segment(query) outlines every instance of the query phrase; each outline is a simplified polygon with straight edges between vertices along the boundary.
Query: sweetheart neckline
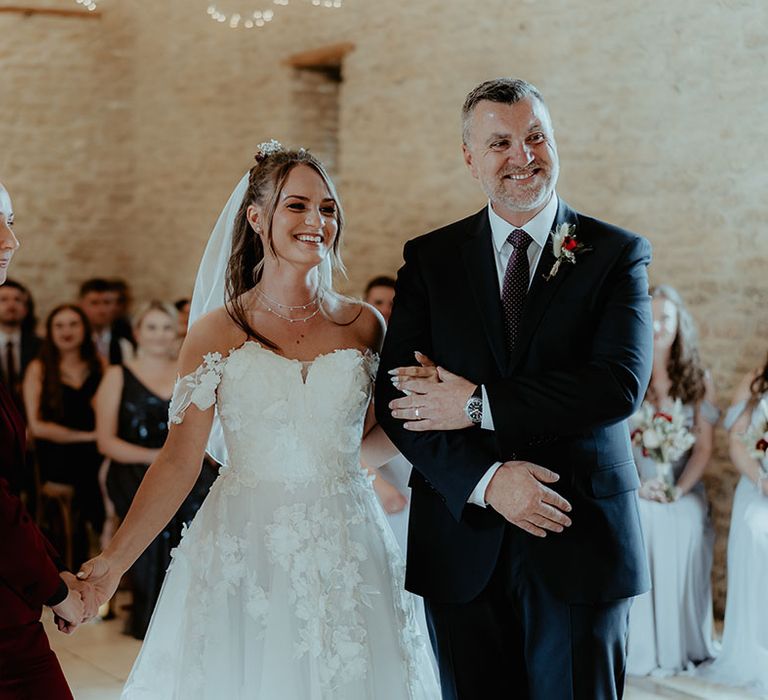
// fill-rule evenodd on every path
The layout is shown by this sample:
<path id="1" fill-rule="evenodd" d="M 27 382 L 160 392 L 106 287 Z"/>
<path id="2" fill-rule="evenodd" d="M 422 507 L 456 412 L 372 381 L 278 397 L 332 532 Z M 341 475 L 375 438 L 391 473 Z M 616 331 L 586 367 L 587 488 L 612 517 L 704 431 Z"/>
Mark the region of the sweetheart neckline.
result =
<path id="1" fill-rule="evenodd" d="M 303 386 L 307 385 L 311 370 L 315 363 L 322 359 L 342 353 L 351 352 L 356 354 L 363 358 L 378 358 L 380 354 L 367 348 L 365 351 L 355 347 L 337 348 L 333 350 L 316 355 L 312 360 L 300 360 L 296 358 L 290 358 L 279 354 L 265 347 L 257 341 L 250 340 L 246 340 L 239 346 L 230 350 L 224 359 L 227 361 L 234 355 L 245 348 L 247 346 L 251 345 L 271 356 L 300 368 L 300 374 Z"/>
<path id="2" fill-rule="evenodd" d="M 356 353 L 362 357 L 376 357 L 380 354 L 369 349 L 364 351 L 356 347 L 337 348 L 326 352 L 320 353 L 310 360 L 301 360 L 297 358 L 292 358 L 284 356 L 267 348 L 257 341 L 250 340 L 246 340 L 239 346 L 230 349 L 225 359 L 229 359 L 233 355 L 249 345 L 253 345 L 268 354 L 290 363 L 295 363 L 309 365 L 313 364 L 319 360 L 339 353 L 348 352 Z"/>

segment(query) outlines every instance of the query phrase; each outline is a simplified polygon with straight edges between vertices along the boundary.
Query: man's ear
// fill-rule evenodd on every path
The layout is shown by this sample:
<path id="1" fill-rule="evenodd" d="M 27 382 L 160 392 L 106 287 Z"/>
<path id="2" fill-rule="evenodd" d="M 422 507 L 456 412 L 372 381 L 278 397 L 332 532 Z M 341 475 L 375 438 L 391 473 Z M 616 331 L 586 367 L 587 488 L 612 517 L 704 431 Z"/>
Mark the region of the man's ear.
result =
<path id="1" fill-rule="evenodd" d="M 466 165 L 475 179 L 478 179 L 478 175 L 476 170 L 471 152 L 467 145 L 463 143 L 462 146 L 462 152 L 464 161 Z"/>
<path id="2" fill-rule="evenodd" d="M 246 217 L 253 231 L 259 236 L 263 231 L 261 223 L 261 213 L 258 207 L 254 205 L 249 205 L 246 211 Z"/>

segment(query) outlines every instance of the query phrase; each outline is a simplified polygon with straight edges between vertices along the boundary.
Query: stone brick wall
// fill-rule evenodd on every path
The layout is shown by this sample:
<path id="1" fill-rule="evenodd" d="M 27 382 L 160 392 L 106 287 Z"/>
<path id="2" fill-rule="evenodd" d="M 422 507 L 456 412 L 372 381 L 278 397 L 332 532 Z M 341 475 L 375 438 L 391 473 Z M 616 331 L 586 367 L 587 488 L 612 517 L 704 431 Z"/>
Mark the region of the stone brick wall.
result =
<path id="1" fill-rule="evenodd" d="M 723 408 L 741 374 L 764 358 L 767 338 L 766 229 L 768 86 L 768 4 L 759 0 L 594 3 L 583 0 L 488 0 L 481 14 L 466 0 L 353 0 L 340 12 L 317 9 L 296 0 L 263 30 L 233 31 L 209 21 L 203 3 L 102 0 L 99 21 L 0 14 L 0 92 L 0 176 L 13 195 L 24 245 L 12 273 L 32 286 L 43 310 L 73 295 L 78 280 L 96 274 L 125 276 L 139 297 L 188 295 L 207 235 L 230 190 L 251 162 L 254 144 L 271 137 L 323 150 L 299 124 L 328 119 L 322 100 L 302 100 L 303 119 L 297 121 L 295 74 L 287 59 L 297 52 L 350 41 L 357 47 L 344 58 L 339 98 L 337 179 L 348 216 L 346 259 L 351 278 L 341 286 L 358 292 L 369 277 L 397 269 L 404 240 L 480 207 L 484 199 L 460 159 L 458 111 L 465 93 L 479 81 L 495 75 L 520 75 L 537 83 L 547 97 L 556 124 L 562 165 L 559 191 L 575 208 L 646 234 L 656 248 L 651 280 L 678 286 L 701 325 L 704 358 L 713 371 Z M 723 608 L 725 539 L 735 477 L 721 433 L 708 480 L 718 532 L 715 578 L 719 611 Z M 75 7 L 71 0 L 48 0 L 49 6 Z M 249 6 L 246 0 L 227 0 L 232 8 Z"/>

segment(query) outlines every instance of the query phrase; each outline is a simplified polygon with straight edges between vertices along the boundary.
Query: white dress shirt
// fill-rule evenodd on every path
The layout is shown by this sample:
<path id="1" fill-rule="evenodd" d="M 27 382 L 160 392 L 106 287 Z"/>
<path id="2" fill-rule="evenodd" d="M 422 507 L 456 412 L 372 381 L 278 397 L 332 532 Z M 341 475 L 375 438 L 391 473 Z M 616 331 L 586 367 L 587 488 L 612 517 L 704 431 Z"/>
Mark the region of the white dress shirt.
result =
<path id="1" fill-rule="evenodd" d="M 513 226 L 494 211 L 491 202 L 487 205 L 499 284 L 499 292 L 501 296 L 506 268 L 514 248 L 507 240 L 510 233 L 517 228 L 523 229 L 532 239 L 527 251 L 529 264 L 529 289 L 543 250 L 550 236 L 556 216 L 558 205 L 558 197 L 554 192 L 547 205 L 533 218 L 521 227 Z M 502 463 L 498 462 L 491 466 L 475 487 L 469 497 L 468 502 L 486 508 L 485 492 L 492 478 Z M 494 430 L 493 419 L 485 387 L 481 386 L 483 402 L 481 429 Z"/>
<path id="2" fill-rule="evenodd" d="M 0 367 L 2 367 L 2 377 L 7 377 L 6 354 L 9 340 L 13 346 L 13 353 L 15 365 L 15 370 L 19 379 L 21 376 L 21 330 L 18 329 L 10 333 L 6 332 L 0 328 Z"/>

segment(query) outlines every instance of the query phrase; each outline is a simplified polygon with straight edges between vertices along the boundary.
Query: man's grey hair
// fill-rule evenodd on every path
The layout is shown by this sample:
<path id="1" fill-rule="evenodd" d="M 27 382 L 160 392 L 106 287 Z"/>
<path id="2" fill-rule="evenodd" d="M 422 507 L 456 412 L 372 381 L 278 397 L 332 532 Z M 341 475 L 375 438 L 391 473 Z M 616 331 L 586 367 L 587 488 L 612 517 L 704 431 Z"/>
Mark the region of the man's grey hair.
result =
<path id="1" fill-rule="evenodd" d="M 467 145 L 469 140 L 469 125 L 474 109 L 479 102 L 485 100 L 505 104 L 512 104 L 528 97 L 535 97 L 546 109 L 546 105 L 540 92 L 536 86 L 522 79 L 506 78 L 499 78 L 483 82 L 472 90 L 467 96 L 462 107 L 462 136 L 464 144 Z"/>

